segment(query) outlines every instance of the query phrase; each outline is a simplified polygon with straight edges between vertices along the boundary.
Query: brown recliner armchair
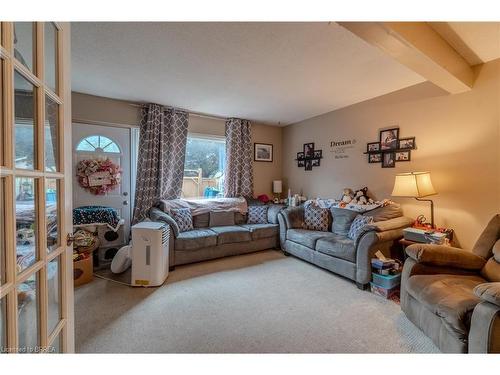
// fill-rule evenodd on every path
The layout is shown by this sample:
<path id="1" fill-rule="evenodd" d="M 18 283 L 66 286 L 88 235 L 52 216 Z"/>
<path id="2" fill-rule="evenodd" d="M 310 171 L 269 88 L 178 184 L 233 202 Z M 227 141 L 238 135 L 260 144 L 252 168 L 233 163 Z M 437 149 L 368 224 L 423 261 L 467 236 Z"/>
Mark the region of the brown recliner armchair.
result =
<path id="1" fill-rule="evenodd" d="M 441 351 L 452 353 L 500 353 L 500 215 L 496 214 L 490 221 L 471 251 L 440 245 L 417 244 L 409 246 L 406 250 L 408 256 L 403 269 L 401 288 L 401 308 L 409 319 L 431 338 Z"/>

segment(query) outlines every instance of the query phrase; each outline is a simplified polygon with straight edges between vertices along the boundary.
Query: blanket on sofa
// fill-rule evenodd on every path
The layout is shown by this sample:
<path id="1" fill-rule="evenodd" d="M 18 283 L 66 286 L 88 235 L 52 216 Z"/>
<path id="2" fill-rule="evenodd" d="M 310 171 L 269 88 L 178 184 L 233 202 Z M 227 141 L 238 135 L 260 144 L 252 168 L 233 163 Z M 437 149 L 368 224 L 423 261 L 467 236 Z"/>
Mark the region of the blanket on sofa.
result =
<path id="1" fill-rule="evenodd" d="M 362 205 L 358 204 L 347 203 L 347 204 L 339 200 L 329 199 L 323 199 L 319 198 L 311 202 L 316 205 L 320 207 L 329 209 L 333 207 L 343 208 L 361 213 L 371 211 L 379 207 L 383 207 L 391 203 L 390 199 L 385 199 L 381 201 L 376 201 L 371 204 Z"/>
<path id="2" fill-rule="evenodd" d="M 190 208 L 192 216 L 194 216 L 213 211 L 223 211 L 238 212 L 242 214 L 246 214 L 248 210 L 247 201 L 242 197 L 240 198 L 224 198 L 202 199 L 185 199 L 163 200 L 160 201 L 159 208 L 168 214 L 172 209 L 184 208 Z"/>

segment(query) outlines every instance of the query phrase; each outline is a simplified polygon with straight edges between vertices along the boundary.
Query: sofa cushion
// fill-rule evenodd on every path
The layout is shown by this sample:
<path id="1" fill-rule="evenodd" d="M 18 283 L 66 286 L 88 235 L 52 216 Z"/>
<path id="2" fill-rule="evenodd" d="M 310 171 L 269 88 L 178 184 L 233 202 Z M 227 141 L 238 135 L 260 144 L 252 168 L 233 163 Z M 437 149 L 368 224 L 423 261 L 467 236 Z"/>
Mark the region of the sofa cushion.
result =
<path id="1" fill-rule="evenodd" d="M 494 245 L 492 250 L 494 259 L 499 263 L 500 263 L 500 239 L 496 241 L 495 245 Z"/>
<path id="2" fill-rule="evenodd" d="M 191 210 L 188 208 L 181 208 L 177 209 L 174 209 L 170 210 L 170 214 L 177 224 L 180 232 L 188 231 L 193 229 L 193 223 L 191 214 Z"/>
<path id="3" fill-rule="evenodd" d="M 247 221 L 247 215 L 239 212 L 235 212 L 234 215 L 234 224 L 237 225 L 245 224 Z"/>
<path id="4" fill-rule="evenodd" d="M 500 263 L 496 261 L 495 257 L 491 257 L 486 263 L 482 269 L 481 271 L 481 275 L 487 280 L 491 282 L 500 282 Z"/>
<path id="5" fill-rule="evenodd" d="M 205 228 L 209 227 L 209 225 L 210 213 L 208 212 L 205 213 L 193 216 L 193 224 L 194 228 Z"/>
<path id="6" fill-rule="evenodd" d="M 356 252 L 355 245 L 354 241 L 345 236 L 331 234 L 330 236 L 318 239 L 315 248 L 318 252 L 355 263 L 356 261 Z"/>
<path id="7" fill-rule="evenodd" d="M 212 230 L 217 233 L 218 237 L 217 238 L 217 244 L 221 245 L 222 244 L 244 242 L 251 241 L 251 234 L 248 229 L 241 226 L 219 226 L 217 227 L 211 227 L 211 231 Z"/>
<path id="8" fill-rule="evenodd" d="M 348 210 L 348 209 L 332 207 L 331 211 L 333 219 L 332 224 L 332 232 L 338 235 L 342 235 L 346 236 L 348 233 L 352 223 L 355 218 L 358 214 L 356 211 Z"/>
<path id="9" fill-rule="evenodd" d="M 388 205 L 376 208 L 376 209 L 363 213 L 364 216 L 368 216 L 373 217 L 374 222 L 384 221 L 396 218 L 403 216 L 402 208 L 399 204 L 393 203 L 388 204 Z"/>
<path id="10" fill-rule="evenodd" d="M 250 224 L 265 224 L 269 221 L 267 221 L 268 210 L 268 206 L 249 206 L 248 209 L 248 219 L 247 223 Z"/>
<path id="11" fill-rule="evenodd" d="M 307 230 L 305 229 L 289 229 L 286 236 L 288 240 L 292 241 L 297 243 L 308 247 L 314 250 L 316 245 L 317 240 L 324 237 L 327 237 L 329 233 L 328 232 Z"/>
<path id="12" fill-rule="evenodd" d="M 472 313 L 475 307 L 481 300 L 474 294 L 473 289 L 478 285 L 486 281 L 479 276 L 440 274 L 435 275 L 414 275 L 409 278 L 407 284 L 407 289 L 408 293 L 421 303 L 429 310 L 439 316 L 443 321 L 447 329 L 456 337 L 460 339 L 466 339 L 468 335 Z"/>
<path id="13" fill-rule="evenodd" d="M 317 206 L 312 202 L 304 206 L 304 228 L 309 230 L 326 232 L 329 230 L 330 218 L 330 214 L 328 209 Z"/>
<path id="14" fill-rule="evenodd" d="M 271 224 L 246 224 L 240 225 L 249 230 L 251 234 L 253 240 L 255 240 L 277 236 L 279 232 L 279 224 Z"/>
<path id="15" fill-rule="evenodd" d="M 175 240 L 175 250 L 194 250 L 206 247 L 215 246 L 217 243 L 217 233 L 209 229 L 194 229 L 190 231 L 181 232 Z"/>
<path id="16" fill-rule="evenodd" d="M 496 242 L 500 239 L 500 214 L 497 214 L 490 220 L 486 227 L 481 234 L 475 244 L 472 250 L 473 253 L 487 259 L 492 256 L 492 251 L 494 247 Z"/>
<path id="17" fill-rule="evenodd" d="M 226 226 L 234 226 L 235 224 L 235 217 L 234 212 L 228 211 L 211 211 L 210 214 L 209 227 Z"/>

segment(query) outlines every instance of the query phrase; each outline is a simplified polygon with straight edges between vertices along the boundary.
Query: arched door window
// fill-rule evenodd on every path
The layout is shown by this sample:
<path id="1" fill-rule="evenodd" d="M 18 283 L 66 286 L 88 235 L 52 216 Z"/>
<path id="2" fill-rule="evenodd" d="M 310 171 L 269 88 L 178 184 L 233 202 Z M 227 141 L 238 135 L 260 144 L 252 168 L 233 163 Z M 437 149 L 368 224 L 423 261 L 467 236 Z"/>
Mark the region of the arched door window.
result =
<path id="1" fill-rule="evenodd" d="M 79 142 L 76 148 L 76 151 L 93 152 L 116 153 L 121 153 L 120 149 L 117 143 L 105 136 L 99 135 L 93 135 L 84 138 Z"/>

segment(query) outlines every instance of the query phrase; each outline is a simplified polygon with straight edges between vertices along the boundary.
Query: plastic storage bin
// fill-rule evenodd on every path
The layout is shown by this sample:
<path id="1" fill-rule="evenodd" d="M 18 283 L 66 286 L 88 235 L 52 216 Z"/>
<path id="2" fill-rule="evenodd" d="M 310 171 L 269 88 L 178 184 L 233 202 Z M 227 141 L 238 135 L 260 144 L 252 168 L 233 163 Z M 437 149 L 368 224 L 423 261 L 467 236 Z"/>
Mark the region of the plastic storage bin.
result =
<path id="1" fill-rule="evenodd" d="M 373 283 L 384 288 L 389 289 L 400 285 L 401 279 L 401 273 L 400 273 L 393 275 L 383 275 L 375 273 L 372 273 L 372 275 Z"/>
<path id="2" fill-rule="evenodd" d="M 372 282 L 370 283 L 371 287 L 371 292 L 384 298 L 389 299 L 395 296 L 399 297 L 400 289 L 399 285 L 395 287 L 389 289 L 381 287 Z"/>

